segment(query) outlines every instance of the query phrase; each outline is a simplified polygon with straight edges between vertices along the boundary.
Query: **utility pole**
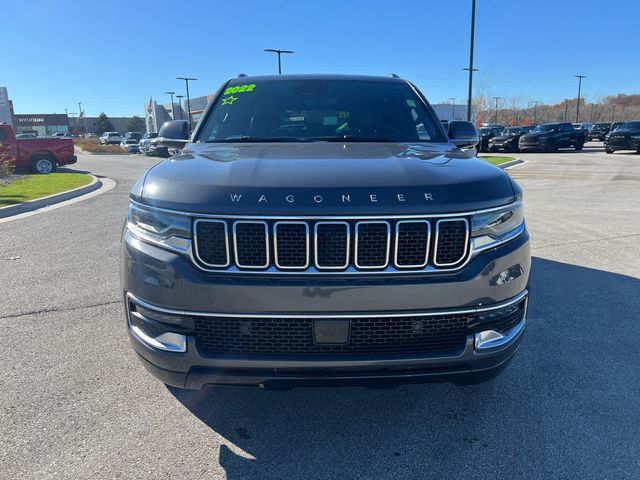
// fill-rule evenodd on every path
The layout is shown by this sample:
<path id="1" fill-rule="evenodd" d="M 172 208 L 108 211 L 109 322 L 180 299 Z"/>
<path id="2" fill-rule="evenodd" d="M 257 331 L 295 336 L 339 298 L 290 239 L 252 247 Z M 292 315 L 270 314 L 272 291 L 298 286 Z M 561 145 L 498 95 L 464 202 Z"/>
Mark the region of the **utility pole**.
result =
<path id="1" fill-rule="evenodd" d="M 469 67 L 462 70 L 468 70 L 469 74 L 468 85 L 467 113 L 467 121 L 471 121 L 472 101 L 472 92 L 473 72 L 478 70 L 473 68 L 474 54 L 475 19 L 476 5 L 476 0 L 472 0 L 471 24 L 470 45 L 470 56 Z"/>
<path id="2" fill-rule="evenodd" d="M 182 98 L 184 98 L 184 95 L 176 95 L 177 100 L 178 98 L 179 108 L 179 119 L 182 119 Z"/>
<path id="3" fill-rule="evenodd" d="M 171 101 L 171 112 L 172 120 L 175 120 L 174 104 L 173 95 L 176 93 L 172 91 L 168 91 L 163 93 L 170 95 Z"/>
<path id="4" fill-rule="evenodd" d="M 494 120 L 496 125 L 498 124 L 498 101 L 503 97 L 493 97 L 495 101 L 495 116 Z"/>
<path id="5" fill-rule="evenodd" d="M 575 78 L 578 78 L 579 82 L 578 87 L 578 94 L 576 112 L 576 123 L 580 122 L 579 121 L 580 104 L 581 94 L 581 87 L 582 79 L 587 78 L 585 75 L 574 75 Z"/>
<path id="6" fill-rule="evenodd" d="M 455 97 L 451 97 L 449 98 L 452 102 L 452 113 L 451 120 L 455 120 Z"/>
<path id="7" fill-rule="evenodd" d="M 286 54 L 293 54 L 294 52 L 289 50 L 273 49 L 265 49 L 264 51 L 266 52 L 277 53 L 278 61 L 278 74 L 282 74 L 281 61 L 281 56 L 283 53 Z"/>
<path id="8" fill-rule="evenodd" d="M 194 81 L 198 80 L 196 78 L 186 77 L 176 77 L 176 79 L 183 80 L 185 81 L 186 87 L 187 106 L 188 116 L 189 131 L 191 132 L 192 128 L 192 122 L 190 105 L 189 86 L 189 81 Z"/>

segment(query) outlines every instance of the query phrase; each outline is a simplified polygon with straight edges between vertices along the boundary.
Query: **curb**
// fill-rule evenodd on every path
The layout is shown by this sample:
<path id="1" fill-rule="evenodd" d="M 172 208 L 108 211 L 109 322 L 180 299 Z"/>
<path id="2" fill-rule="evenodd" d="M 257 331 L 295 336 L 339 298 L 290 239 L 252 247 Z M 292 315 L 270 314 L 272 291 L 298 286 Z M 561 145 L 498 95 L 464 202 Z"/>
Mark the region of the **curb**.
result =
<path id="1" fill-rule="evenodd" d="M 522 164 L 526 163 L 525 161 L 519 158 L 517 158 L 513 160 L 497 166 L 502 169 L 507 170 Z"/>
<path id="2" fill-rule="evenodd" d="M 88 175 L 92 178 L 92 182 L 87 185 L 74 189 L 29 201 L 15 205 L 0 208 L 0 218 L 5 218 L 36 210 L 75 198 L 92 192 L 102 187 L 103 185 L 102 181 L 93 175 Z"/>

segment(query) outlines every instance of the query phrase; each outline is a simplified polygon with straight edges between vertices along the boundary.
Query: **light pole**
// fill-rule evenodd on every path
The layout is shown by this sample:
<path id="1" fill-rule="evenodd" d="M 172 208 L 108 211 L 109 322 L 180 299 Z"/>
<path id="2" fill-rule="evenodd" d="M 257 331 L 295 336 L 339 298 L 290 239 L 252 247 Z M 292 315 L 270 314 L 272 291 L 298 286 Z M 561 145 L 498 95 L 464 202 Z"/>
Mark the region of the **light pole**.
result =
<path id="1" fill-rule="evenodd" d="M 467 121 L 471 121 L 472 99 L 472 90 L 473 72 L 478 70 L 473 68 L 474 52 L 474 45 L 475 23 L 476 0 L 472 0 L 471 24 L 470 45 L 470 56 L 469 67 L 462 70 L 468 70 L 469 74 L 468 85 L 467 113 Z"/>
<path id="2" fill-rule="evenodd" d="M 452 115 L 451 119 L 454 120 L 455 120 L 455 97 L 451 97 L 449 98 L 452 102 Z"/>
<path id="3" fill-rule="evenodd" d="M 498 101 L 503 97 L 493 97 L 495 101 L 495 123 L 497 126 L 498 122 Z"/>
<path id="4" fill-rule="evenodd" d="M 194 81 L 198 80 L 196 78 L 186 77 L 176 77 L 176 79 L 183 80 L 185 81 L 186 86 L 187 108 L 188 118 L 189 130 L 191 133 L 192 127 L 192 123 L 190 106 L 189 85 L 189 81 Z"/>
<path id="5" fill-rule="evenodd" d="M 182 119 L 182 100 L 180 99 L 184 98 L 184 95 L 176 95 L 177 100 L 178 98 L 179 107 L 180 119 Z"/>
<path id="6" fill-rule="evenodd" d="M 173 95 L 176 93 L 172 91 L 168 91 L 163 93 L 170 95 L 171 101 L 171 115 L 173 120 L 175 120 L 174 103 L 173 99 Z"/>
<path id="7" fill-rule="evenodd" d="M 534 126 L 537 125 L 537 106 L 539 102 L 537 101 L 532 102 L 534 105 L 534 123 L 533 121 Z"/>
<path id="8" fill-rule="evenodd" d="M 585 75 L 574 75 L 575 78 L 578 78 L 579 82 L 578 87 L 578 94 L 576 112 L 576 123 L 580 122 L 579 121 L 580 102 L 581 92 L 581 87 L 582 79 L 587 78 Z"/>
<path id="9" fill-rule="evenodd" d="M 283 53 L 286 54 L 293 54 L 294 52 L 289 50 L 273 49 L 264 49 L 265 52 L 277 53 L 278 59 L 278 74 L 282 74 L 281 65 L 281 56 Z"/>
<path id="10" fill-rule="evenodd" d="M 569 99 L 565 99 L 565 105 L 564 122 L 567 122 L 568 112 L 568 103 Z"/>
<path id="11" fill-rule="evenodd" d="M 615 104 L 613 104 L 611 110 L 611 118 L 610 123 L 613 123 L 614 121 L 615 108 Z"/>

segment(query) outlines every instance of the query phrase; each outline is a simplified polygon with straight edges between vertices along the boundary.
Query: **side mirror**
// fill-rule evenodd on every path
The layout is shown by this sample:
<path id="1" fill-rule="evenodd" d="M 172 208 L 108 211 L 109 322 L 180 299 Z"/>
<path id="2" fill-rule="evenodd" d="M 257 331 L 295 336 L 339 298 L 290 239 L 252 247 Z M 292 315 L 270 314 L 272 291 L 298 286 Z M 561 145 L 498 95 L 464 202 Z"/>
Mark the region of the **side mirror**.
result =
<path id="1" fill-rule="evenodd" d="M 461 121 L 457 121 L 450 126 L 449 135 L 450 142 L 459 148 L 473 148 L 480 142 L 479 134 L 475 126 L 472 122 Z"/>
<path id="2" fill-rule="evenodd" d="M 189 142 L 189 126 L 187 120 L 175 120 L 164 122 L 158 133 L 158 141 L 161 145 L 174 148 L 181 149 Z"/>

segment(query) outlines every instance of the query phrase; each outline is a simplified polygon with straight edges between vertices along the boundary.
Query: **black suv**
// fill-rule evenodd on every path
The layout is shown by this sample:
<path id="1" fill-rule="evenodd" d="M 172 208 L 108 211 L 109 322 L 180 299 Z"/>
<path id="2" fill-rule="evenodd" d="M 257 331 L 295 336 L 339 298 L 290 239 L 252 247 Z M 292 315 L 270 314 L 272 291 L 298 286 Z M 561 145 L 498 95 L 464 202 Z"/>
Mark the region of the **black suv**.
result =
<path id="1" fill-rule="evenodd" d="M 635 121 L 627 122 L 618 127 L 615 131 L 610 132 L 605 139 L 605 149 L 606 153 L 612 153 L 617 150 L 636 150 L 640 152 L 638 149 L 640 137 L 640 121 Z"/>
<path id="2" fill-rule="evenodd" d="M 512 127 L 507 127 L 502 131 L 500 135 L 494 137 L 489 140 L 488 149 L 491 152 L 502 150 L 510 152 L 519 152 L 518 141 L 522 135 L 531 132 L 534 128 L 534 126 L 516 126 Z"/>
<path id="3" fill-rule="evenodd" d="M 489 145 L 489 141 L 493 138 L 501 134 L 505 126 L 497 125 L 498 126 L 482 127 L 479 129 L 480 141 L 477 149 L 481 152 L 487 152 Z"/>
<path id="4" fill-rule="evenodd" d="M 266 385 L 316 382 L 345 383 L 443 381 L 474 382 L 497 374 L 516 353 L 525 327 L 531 261 L 520 186 L 504 171 L 458 149 L 475 144 L 478 139 L 468 127 L 449 140 L 433 109 L 413 83 L 398 78 L 330 75 L 277 75 L 233 78 L 215 94 L 190 138 L 186 120 L 167 122 L 158 134 L 162 145 L 182 149 L 182 153 L 151 168 L 133 187 L 121 250 L 121 278 L 128 333 L 142 365 L 167 384 L 196 389 L 208 383 Z"/>
<path id="5" fill-rule="evenodd" d="M 586 141 L 587 130 L 576 130 L 571 123 L 550 123 L 536 126 L 530 133 L 522 135 L 519 140 L 519 149 L 523 152 L 530 151 L 553 152 L 560 148 L 573 147 L 577 150 L 582 150 L 583 146 Z"/>
<path id="6" fill-rule="evenodd" d="M 610 131 L 612 123 L 595 123 L 589 131 L 588 136 L 588 140 L 591 141 L 596 140 L 600 141 L 604 141 L 606 136 Z"/>

